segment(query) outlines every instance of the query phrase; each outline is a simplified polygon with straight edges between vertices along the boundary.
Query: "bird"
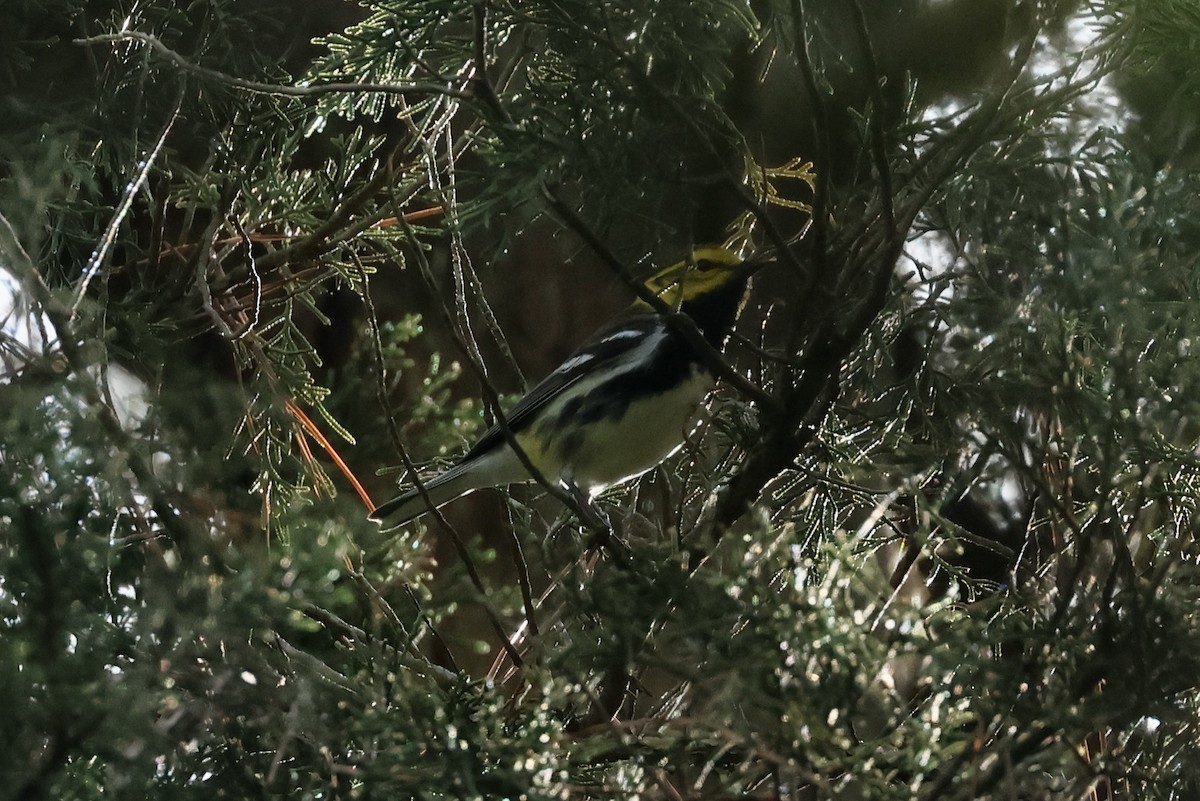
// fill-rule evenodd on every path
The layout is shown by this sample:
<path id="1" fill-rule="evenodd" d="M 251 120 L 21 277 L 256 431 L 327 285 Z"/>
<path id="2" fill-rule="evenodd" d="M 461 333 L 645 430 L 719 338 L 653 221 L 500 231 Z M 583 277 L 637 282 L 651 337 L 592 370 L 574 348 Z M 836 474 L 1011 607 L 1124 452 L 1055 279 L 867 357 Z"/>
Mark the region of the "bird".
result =
<path id="1" fill-rule="evenodd" d="M 603 526 L 608 522 L 591 504 L 601 492 L 648 472 L 681 448 L 693 424 L 697 409 L 714 385 L 711 354 L 704 354 L 678 322 L 638 299 L 625 314 L 595 334 L 520 399 L 454 465 L 373 509 L 370 518 L 396 528 L 473 490 L 534 480 L 509 441 L 510 434 L 541 478 L 561 488 L 579 501 L 580 511 Z M 744 259 L 727 247 L 710 245 L 695 247 L 687 259 L 662 270 L 645 282 L 645 287 L 668 307 L 688 317 L 708 345 L 718 352 L 724 347 L 745 300 L 751 275 L 771 259 L 768 255 Z"/>

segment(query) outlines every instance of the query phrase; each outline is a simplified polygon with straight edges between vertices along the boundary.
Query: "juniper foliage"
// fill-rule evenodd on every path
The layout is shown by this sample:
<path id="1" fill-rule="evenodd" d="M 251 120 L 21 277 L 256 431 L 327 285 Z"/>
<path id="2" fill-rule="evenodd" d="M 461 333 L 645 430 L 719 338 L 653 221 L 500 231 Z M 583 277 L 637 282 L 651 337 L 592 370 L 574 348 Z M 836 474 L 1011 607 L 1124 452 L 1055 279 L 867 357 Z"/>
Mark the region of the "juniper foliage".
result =
<path id="1" fill-rule="evenodd" d="M 1196 13 L 1189 2 L 903 3 L 464 0 L 193 3 L 13 0 L 0 39 L 0 479 L 0 794 L 7 798 L 234 798 L 1193 799 L 1199 786 L 1200 656 L 1197 531 L 1200 307 L 1197 303 Z M 615 299 L 656 259 L 726 236 L 780 250 L 779 267 L 762 275 L 727 358 L 748 386 L 725 384 L 707 404 L 699 430 L 668 466 L 605 499 L 627 553 L 606 546 L 536 485 L 449 507 L 446 519 L 380 533 L 363 509 L 423 465 L 453 457 L 563 339 L 579 341 L 599 299 Z M 951 81 L 942 54 L 970 53 Z"/>

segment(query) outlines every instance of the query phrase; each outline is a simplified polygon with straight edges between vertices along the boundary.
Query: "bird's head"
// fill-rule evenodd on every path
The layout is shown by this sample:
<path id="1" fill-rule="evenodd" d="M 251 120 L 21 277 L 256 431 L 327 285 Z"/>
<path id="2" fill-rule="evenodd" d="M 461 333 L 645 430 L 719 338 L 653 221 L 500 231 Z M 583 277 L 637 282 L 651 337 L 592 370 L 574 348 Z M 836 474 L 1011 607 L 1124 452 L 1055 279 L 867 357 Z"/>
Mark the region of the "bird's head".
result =
<path id="1" fill-rule="evenodd" d="M 703 297 L 745 287 L 745 283 L 756 270 L 767 263 L 768 259 L 753 257 L 745 260 L 735 252 L 725 247 L 709 245 L 695 248 L 687 259 L 663 269 L 645 282 L 645 286 L 668 305 L 677 309 Z"/>
<path id="2" fill-rule="evenodd" d="M 749 278 L 761 267 L 775 259 L 771 254 L 763 254 L 744 259 L 732 250 L 718 246 L 702 246 L 694 249 L 689 258 L 657 273 L 645 283 L 645 287 L 671 308 L 688 314 L 713 345 L 720 347 L 733 325 L 745 298 Z M 650 306 L 639 300 L 633 308 L 645 311 Z"/>

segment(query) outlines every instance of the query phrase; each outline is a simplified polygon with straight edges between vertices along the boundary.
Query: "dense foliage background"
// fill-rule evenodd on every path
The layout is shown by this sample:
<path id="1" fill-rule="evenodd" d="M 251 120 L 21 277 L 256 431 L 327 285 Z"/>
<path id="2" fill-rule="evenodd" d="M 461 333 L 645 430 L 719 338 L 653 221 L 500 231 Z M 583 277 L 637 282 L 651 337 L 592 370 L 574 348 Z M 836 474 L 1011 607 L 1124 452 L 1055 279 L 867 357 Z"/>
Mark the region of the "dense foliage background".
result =
<path id="1" fill-rule="evenodd" d="M 1200 16 L 1191 0 L 764 0 L 587 0 L 320 0 L 5 0 L 0 56 L 0 798 L 1195 799 L 1200 791 L 1200 572 L 1197 568 L 1199 273 Z M 382 532 L 364 518 L 412 469 L 459 454 L 500 403 L 542 375 L 630 297 L 629 284 L 698 243 L 726 240 L 782 250 L 778 265 L 760 275 L 727 359 L 742 381 L 725 381 L 681 455 L 605 501 L 627 553 L 605 546 L 535 485 L 477 494 L 414 526 Z"/>

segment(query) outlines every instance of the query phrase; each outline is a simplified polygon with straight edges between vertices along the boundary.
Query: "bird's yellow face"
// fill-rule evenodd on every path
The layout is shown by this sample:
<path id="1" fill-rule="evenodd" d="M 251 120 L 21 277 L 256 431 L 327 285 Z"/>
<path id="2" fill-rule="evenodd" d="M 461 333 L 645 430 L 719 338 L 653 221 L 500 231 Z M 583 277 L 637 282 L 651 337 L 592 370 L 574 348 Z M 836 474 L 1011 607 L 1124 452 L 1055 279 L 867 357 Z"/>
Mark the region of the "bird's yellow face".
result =
<path id="1" fill-rule="evenodd" d="M 744 277 L 743 259 L 731 250 L 718 246 L 702 246 L 694 249 L 689 259 L 665 268 L 645 282 L 646 287 L 666 303 L 675 308 L 692 299 L 709 293 L 732 281 Z"/>

